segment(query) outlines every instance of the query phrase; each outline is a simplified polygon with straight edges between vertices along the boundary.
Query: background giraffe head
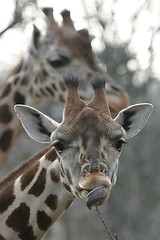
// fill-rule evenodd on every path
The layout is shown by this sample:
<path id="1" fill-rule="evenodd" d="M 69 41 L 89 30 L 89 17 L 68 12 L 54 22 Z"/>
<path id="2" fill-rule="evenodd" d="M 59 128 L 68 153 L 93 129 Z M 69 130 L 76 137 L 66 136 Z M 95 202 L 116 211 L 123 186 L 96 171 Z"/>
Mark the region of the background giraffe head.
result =
<path id="1" fill-rule="evenodd" d="M 65 87 L 63 82 L 63 78 L 66 73 L 75 73 L 80 76 L 80 84 L 79 93 L 82 99 L 90 100 L 92 93 L 89 84 L 90 77 L 97 72 L 103 72 L 103 71 L 99 64 L 98 60 L 94 54 L 91 45 L 92 37 L 86 29 L 76 30 L 73 23 L 68 10 L 64 10 L 61 14 L 63 19 L 62 25 L 60 25 L 55 21 L 52 8 L 44 8 L 43 11 L 46 17 L 46 32 L 45 36 L 41 36 L 40 30 L 34 25 L 32 41 L 30 49 L 31 60 L 28 64 L 33 65 L 33 82 L 30 88 L 30 92 L 34 101 L 38 101 L 42 98 L 50 97 L 58 101 L 64 102 L 64 95 Z M 129 105 L 129 100 L 128 95 L 120 85 L 116 82 L 106 73 L 105 75 L 106 81 L 106 89 L 108 96 L 109 105 L 112 112 L 116 112 Z"/>
<path id="2" fill-rule="evenodd" d="M 67 95 L 62 123 L 58 123 L 53 120 L 42 113 L 28 106 L 21 105 L 17 105 L 15 109 L 26 131 L 30 137 L 39 142 L 49 143 L 54 146 L 59 160 L 61 177 L 61 181 L 67 191 L 71 192 L 77 197 L 87 197 L 90 192 L 98 187 L 103 186 L 106 191 L 104 198 L 105 199 L 109 197 L 111 188 L 116 183 L 118 164 L 118 160 L 121 153 L 122 147 L 126 140 L 136 135 L 142 128 L 146 122 L 152 111 L 152 105 L 146 103 L 133 105 L 121 111 L 115 119 L 111 118 L 110 112 L 105 91 L 105 79 L 101 75 L 96 75 L 92 82 L 92 86 L 94 90 L 94 95 L 92 100 L 87 104 L 79 98 L 77 89 L 78 87 L 78 81 L 76 77 L 70 76 L 66 77 L 65 81 L 67 88 Z M 98 204 L 103 202 L 98 200 Z M 98 188 L 98 194 L 100 189 Z"/>

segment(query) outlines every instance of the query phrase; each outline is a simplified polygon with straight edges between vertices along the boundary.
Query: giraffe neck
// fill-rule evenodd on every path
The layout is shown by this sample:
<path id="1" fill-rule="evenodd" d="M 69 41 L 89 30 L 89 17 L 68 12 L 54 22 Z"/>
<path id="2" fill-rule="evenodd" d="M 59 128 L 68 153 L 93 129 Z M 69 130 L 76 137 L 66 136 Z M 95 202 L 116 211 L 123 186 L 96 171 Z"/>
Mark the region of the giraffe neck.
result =
<path id="1" fill-rule="evenodd" d="M 10 183 L 7 183 L 7 187 L 3 183 L 3 188 L 0 193 L 0 239 L 14 240 L 15 239 L 24 239 L 37 240 L 42 238 L 43 236 L 53 224 L 64 212 L 71 204 L 75 197 L 71 193 L 66 191 L 60 180 L 59 167 L 59 161 L 56 154 L 54 149 L 51 149 L 41 158 L 37 161 L 36 161 L 28 168 L 15 180 L 13 176 L 13 182 L 10 178 Z"/>
<path id="2" fill-rule="evenodd" d="M 23 69 L 24 62 L 22 60 L 11 73 L 8 77 L 4 83 L 2 83 L 0 90 L 0 157 L 0 168 L 2 167 L 12 147 L 13 146 L 20 131 L 21 127 L 19 122 L 14 111 L 14 106 L 16 103 L 20 103 L 25 104 L 26 102 L 26 96 L 28 92 L 27 85 L 27 84 L 29 80 L 27 75 Z M 26 93 L 24 90 L 26 86 L 26 91 Z"/>
<path id="3" fill-rule="evenodd" d="M 1 169 L 9 154 L 16 141 L 21 129 L 20 123 L 14 111 L 14 104 L 24 104 L 33 105 L 37 102 L 44 98 L 54 97 L 55 100 L 57 97 L 53 96 L 54 92 L 62 93 L 62 88 L 57 90 L 56 83 L 52 84 L 53 89 L 46 88 L 49 92 L 42 91 L 45 89 L 45 85 L 44 81 L 46 76 L 43 75 L 47 74 L 44 69 L 35 57 L 28 53 L 28 56 L 19 63 L 12 71 L 6 80 L 1 86 L 0 91 L 0 169 Z M 61 96 L 61 101 L 64 101 Z M 38 87 L 42 85 L 42 88 Z"/>

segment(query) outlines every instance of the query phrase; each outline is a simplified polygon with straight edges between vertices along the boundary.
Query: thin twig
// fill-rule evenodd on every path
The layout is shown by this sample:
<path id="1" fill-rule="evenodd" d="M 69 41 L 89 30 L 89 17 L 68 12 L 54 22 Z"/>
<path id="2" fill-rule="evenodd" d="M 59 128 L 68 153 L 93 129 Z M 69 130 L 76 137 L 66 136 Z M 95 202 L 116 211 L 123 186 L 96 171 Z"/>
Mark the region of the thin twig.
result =
<path id="1" fill-rule="evenodd" d="M 114 237 L 113 237 L 111 232 L 108 226 L 103 218 L 103 217 L 100 212 L 97 206 L 96 205 L 96 210 L 99 215 L 100 218 L 107 231 L 108 234 L 111 240 L 115 240 Z"/>
<path id="2" fill-rule="evenodd" d="M 119 240 L 117 234 L 115 234 L 115 239 L 118 240 Z"/>
<path id="3" fill-rule="evenodd" d="M 108 234 L 111 240 L 119 240 L 118 235 L 116 234 L 114 234 L 114 238 L 110 230 L 103 217 L 101 213 L 98 208 L 98 206 L 95 206 L 96 210 L 99 215 L 100 219 L 102 222 L 107 231 Z M 126 240 L 125 235 L 123 236 L 123 240 Z"/>

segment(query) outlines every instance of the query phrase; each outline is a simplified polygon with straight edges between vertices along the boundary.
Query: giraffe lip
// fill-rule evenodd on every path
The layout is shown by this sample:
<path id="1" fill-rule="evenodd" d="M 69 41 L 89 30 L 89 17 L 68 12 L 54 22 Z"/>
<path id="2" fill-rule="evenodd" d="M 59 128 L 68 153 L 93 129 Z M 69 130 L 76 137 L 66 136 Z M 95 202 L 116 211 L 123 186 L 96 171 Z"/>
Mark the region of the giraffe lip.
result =
<path id="1" fill-rule="evenodd" d="M 85 189 L 81 189 L 80 193 L 81 197 L 86 199 L 87 195 L 89 194 L 89 190 Z"/>
<path id="2" fill-rule="evenodd" d="M 110 190 L 111 186 L 111 181 L 109 176 L 104 176 L 98 173 L 91 173 L 86 177 L 80 177 L 79 184 L 79 186 L 81 189 L 88 190 L 88 192 L 94 189 L 99 186 L 103 186 L 108 189 L 109 188 Z"/>
<path id="3" fill-rule="evenodd" d="M 109 189 L 105 188 L 107 187 L 101 186 L 99 186 L 95 188 L 91 190 L 90 190 L 86 197 L 86 204 L 89 209 L 91 209 L 91 207 L 96 206 L 103 204 L 106 199 L 109 195 L 109 191 L 110 193 Z"/>
<path id="4" fill-rule="evenodd" d="M 101 193 L 102 191 L 102 187 L 104 190 L 105 188 L 107 192 L 108 191 L 106 186 L 104 186 L 100 185 L 102 186 L 97 186 L 93 188 L 89 189 L 84 189 L 86 188 L 81 189 L 80 194 L 81 192 L 81 196 L 86 199 L 91 195 L 91 197 L 93 193 L 94 195 L 96 191 L 96 195 L 101 188 Z"/>

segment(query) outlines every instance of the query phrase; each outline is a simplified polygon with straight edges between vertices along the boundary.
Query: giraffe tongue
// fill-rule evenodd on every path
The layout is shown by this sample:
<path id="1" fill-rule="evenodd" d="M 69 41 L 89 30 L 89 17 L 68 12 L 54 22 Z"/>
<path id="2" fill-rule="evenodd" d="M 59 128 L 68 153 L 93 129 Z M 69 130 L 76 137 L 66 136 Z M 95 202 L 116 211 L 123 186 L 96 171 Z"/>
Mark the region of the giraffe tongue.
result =
<path id="1" fill-rule="evenodd" d="M 88 193 L 86 201 L 86 204 L 89 209 L 91 209 L 92 206 L 97 206 L 103 204 L 103 203 L 105 200 L 108 194 L 108 190 L 103 186 L 98 186 L 100 187 L 97 187 Z"/>

